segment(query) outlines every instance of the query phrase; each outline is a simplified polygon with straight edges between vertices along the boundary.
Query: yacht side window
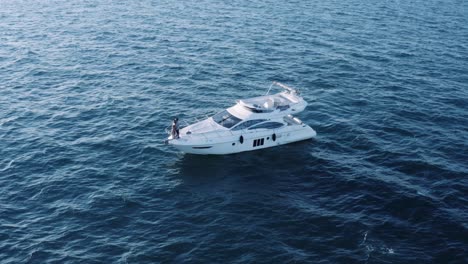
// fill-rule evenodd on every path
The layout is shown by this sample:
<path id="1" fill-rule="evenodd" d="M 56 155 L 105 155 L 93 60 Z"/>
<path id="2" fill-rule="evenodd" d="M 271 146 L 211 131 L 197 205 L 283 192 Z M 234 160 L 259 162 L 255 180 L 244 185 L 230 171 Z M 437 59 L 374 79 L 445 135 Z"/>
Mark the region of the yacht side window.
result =
<path id="1" fill-rule="evenodd" d="M 249 128 L 249 130 L 252 129 L 262 129 L 260 128 L 267 129 L 275 129 L 283 126 L 285 124 L 278 122 L 264 122 L 266 123 L 262 123 Z"/>
<path id="2" fill-rule="evenodd" d="M 244 122 L 239 124 L 233 128 L 231 129 L 234 130 L 240 130 L 248 128 L 252 126 L 261 122 L 267 121 L 264 119 L 256 119 L 254 120 L 248 120 Z"/>

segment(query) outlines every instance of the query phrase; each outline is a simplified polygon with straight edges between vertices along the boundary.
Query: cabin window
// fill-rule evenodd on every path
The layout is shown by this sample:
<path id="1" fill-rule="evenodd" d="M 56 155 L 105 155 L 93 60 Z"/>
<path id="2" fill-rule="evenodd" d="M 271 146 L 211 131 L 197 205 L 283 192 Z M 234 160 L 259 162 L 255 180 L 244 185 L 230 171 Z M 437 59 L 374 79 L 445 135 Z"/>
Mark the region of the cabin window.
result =
<path id="1" fill-rule="evenodd" d="M 288 105 L 280 105 L 282 106 L 278 106 L 278 109 L 281 111 L 287 110 L 290 106 Z"/>
<path id="2" fill-rule="evenodd" d="M 227 128 L 231 128 L 232 127 L 241 121 L 242 120 L 238 118 L 231 114 L 226 110 L 225 110 L 221 112 L 217 114 L 216 114 L 212 117 L 215 122 Z"/>
<path id="3" fill-rule="evenodd" d="M 260 128 L 267 129 L 275 129 L 283 126 L 285 124 L 278 122 L 264 122 L 266 123 L 262 123 L 249 128 L 250 129 L 262 129 Z"/>
<path id="4" fill-rule="evenodd" d="M 248 120 L 242 123 L 241 123 L 236 126 L 231 129 L 233 130 L 239 130 L 248 128 L 252 126 L 261 122 L 267 121 L 264 119 L 256 119 L 254 120 Z"/>
<path id="5" fill-rule="evenodd" d="M 262 139 L 255 139 L 253 142 L 253 147 L 255 147 L 259 146 L 264 145 L 264 138 L 260 138 Z"/>

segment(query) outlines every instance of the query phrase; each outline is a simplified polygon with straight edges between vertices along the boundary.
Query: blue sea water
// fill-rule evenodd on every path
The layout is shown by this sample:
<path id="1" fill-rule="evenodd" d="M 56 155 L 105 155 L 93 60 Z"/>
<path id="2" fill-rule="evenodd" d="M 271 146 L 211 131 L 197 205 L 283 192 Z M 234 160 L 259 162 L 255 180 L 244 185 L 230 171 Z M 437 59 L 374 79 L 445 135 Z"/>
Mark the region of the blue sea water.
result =
<path id="1" fill-rule="evenodd" d="M 36 1 L 0 0 L 0 263 L 429 263 L 468 263 L 468 2 L 460 0 L 428 1 L 371 0 L 219 1 L 198 0 L 178 1 L 151 0 L 133 1 Z M 299 117 L 318 132 L 316 139 L 264 150 L 223 156 L 199 156 L 183 154 L 163 144 L 166 129 L 174 116 L 185 119 L 228 107 L 237 99 L 263 94 L 274 79 L 300 89 L 309 106 Z"/>

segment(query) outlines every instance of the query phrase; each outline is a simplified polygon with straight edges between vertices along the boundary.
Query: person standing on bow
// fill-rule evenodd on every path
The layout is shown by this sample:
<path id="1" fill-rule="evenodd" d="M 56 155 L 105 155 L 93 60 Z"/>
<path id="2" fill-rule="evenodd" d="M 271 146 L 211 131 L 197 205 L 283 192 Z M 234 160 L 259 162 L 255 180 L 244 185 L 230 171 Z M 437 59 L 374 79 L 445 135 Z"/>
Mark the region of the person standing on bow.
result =
<path id="1" fill-rule="evenodd" d="M 176 117 L 173 121 L 171 128 L 171 134 L 173 138 L 174 139 L 178 139 L 179 137 L 179 130 L 178 125 L 177 121 L 178 123 L 178 118 Z"/>

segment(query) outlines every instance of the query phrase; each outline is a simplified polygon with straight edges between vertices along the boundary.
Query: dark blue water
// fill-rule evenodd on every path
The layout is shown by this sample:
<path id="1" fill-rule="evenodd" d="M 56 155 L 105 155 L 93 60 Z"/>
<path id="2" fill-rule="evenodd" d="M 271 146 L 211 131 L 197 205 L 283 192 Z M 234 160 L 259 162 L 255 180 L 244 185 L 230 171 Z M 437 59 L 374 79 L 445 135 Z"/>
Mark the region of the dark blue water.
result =
<path id="1" fill-rule="evenodd" d="M 0 263 L 7 263 L 255 263 L 468 263 L 468 3 L 464 1 L 379 1 L 363 0 L 337 1 L 243 1 L 29 1 L 1 0 L 0 5 Z M 180 153 L 163 144 L 164 130 L 174 116 L 184 119 L 231 106 L 235 99 L 263 94 L 274 79 L 299 88 L 310 105 L 299 117 L 318 131 L 317 139 L 264 150 L 224 156 L 197 156 Z"/>

